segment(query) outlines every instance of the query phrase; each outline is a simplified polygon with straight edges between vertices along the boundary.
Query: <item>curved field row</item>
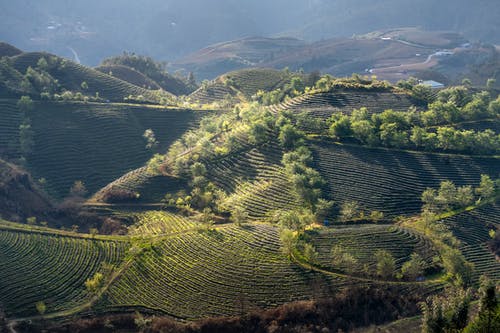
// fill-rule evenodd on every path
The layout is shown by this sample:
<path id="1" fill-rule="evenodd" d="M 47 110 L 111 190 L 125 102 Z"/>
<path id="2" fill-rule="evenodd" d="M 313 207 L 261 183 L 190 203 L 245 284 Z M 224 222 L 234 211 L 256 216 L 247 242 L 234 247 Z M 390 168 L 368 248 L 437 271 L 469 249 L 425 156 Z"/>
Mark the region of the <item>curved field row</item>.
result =
<path id="1" fill-rule="evenodd" d="M 372 276 L 376 276 L 376 261 L 375 254 L 377 250 L 386 250 L 392 254 L 396 260 L 396 270 L 400 270 L 404 262 L 409 261 L 411 253 L 418 253 L 426 262 L 429 267 L 432 263 L 432 257 L 437 254 L 431 242 L 424 237 L 409 230 L 395 226 L 379 225 L 363 225 L 360 226 L 322 229 L 318 231 L 310 231 L 306 234 L 306 238 L 315 248 L 318 253 L 318 261 L 324 267 L 331 269 L 346 271 L 350 271 L 357 274 L 367 274 Z M 354 256 L 358 263 L 357 267 L 348 267 L 343 264 L 334 261 L 331 254 L 332 248 L 337 245 L 348 253 Z M 364 267 L 367 271 L 363 272 Z"/>
<path id="2" fill-rule="evenodd" d="M 59 197 L 65 196 L 75 180 L 83 180 L 90 194 L 127 172 L 141 166 L 151 158 L 154 152 L 145 148 L 146 142 L 142 135 L 146 129 L 152 128 L 159 143 L 158 150 L 167 147 L 187 130 L 196 124 L 202 116 L 201 112 L 154 109 L 137 106 L 121 106 L 102 104 L 64 103 L 37 103 L 35 109 L 31 116 L 35 144 L 32 155 L 28 159 L 29 166 L 36 178 L 46 177 L 50 192 Z"/>
<path id="3" fill-rule="evenodd" d="M 152 250 L 147 252 L 124 273 L 108 290 L 107 299 L 112 308 L 137 307 L 154 309 L 179 318 L 192 319 L 210 316 L 231 315 L 246 313 L 252 309 L 273 307 L 291 301 L 323 296 L 335 292 L 351 282 L 343 278 L 327 275 L 304 269 L 289 262 L 280 252 L 280 244 L 276 228 L 265 225 L 250 225 L 242 228 L 232 226 L 215 231 L 195 232 L 186 233 L 178 237 L 169 238 L 152 245 Z M 420 287 L 410 284 L 400 287 L 406 291 Z"/>
<path id="4" fill-rule="evenodd" d="M 488 120 L 483 120 L 472 122 L 466 122 L 458 125 L 457 128 L 466 130 L 483 131 L 489 129 L 493 131 L 498 134 L 500 133 L 500 122 L 499 120 L 487 119 Z"/>
<path id="5" fill-rule="evenodd" d="M 291 79 L 291 75 L 283 71 L 273 69 L 261 68 L 253 68 L 251 69 L 244 69 L 228 73 L 224 75 L 224 78 L 230 80 L 232 85 L 244 94 L 248 98 L 249 98 L 256 94 L 259 90 L 270 91 L 284 84 Z"/>
<path id="6" fill-rule="evenodd" d="M 489 230 L 494 230 L 500 226 L 500 205 L 498 204 L 490 204 L 479 208 L 472 211 L 468 211 L 443 220 L 442 221 L 453 233 L 456 238 L 462 242 L 460 248 L 467 260 L 471 262 L 475 265 L 475 274 L 476 278 L 483 274 L 487 274 L 491 278 L 500 281 L 500 263 L 495 258 L 494 254 L 488 249 L 487 242 L 491 239 L 489 235 Z"/>
<path id="7" fill-rule="evenodd" d="M 157 83 L 149 78 L 143 74 L 130 67 L 121 65 L 107 65 L 93 68 L 98 71 L 115 77 L 122 80 L 130 83 L 136 86 L 151 90 L 157 90 L 161 88 Z"/>
<path id="8" fill-rule="evenodd" d="M 400 215 L 409 215 L 417 213 L 421 207 L 421 194 L 427 187 L 438 188 L 441 181 L 450 180 L 457 185 L 478 185 L 481 174 L 487 174 L 495 179 L 500 171 L 500 164 L 498 158 L 488 157 L 472 157 L 457 155 L 434 154 L 402 151 L 323 143 L 310 145 L 315 156 L 315 162 L 318 170 L 327 182 L 325 193 L 338 204 L 347 201 L 357 201 L 365 209 L 383 211 L 387 217 L 394 217 Z"/>
<path id="9" fill-rule="evenodd" d="M 236 91 L 227 86 L 219 80 L 214 81 L 210 82 L 206 87 L 201 87 L 189 95 L 189 98 L 192 102 L 202 104 L 209 104 L 214 102 L 221 101 L 229 97 L 233 98 L 236 94 Z"/>
<path id="10" fill-rule="evenodd" d="M 392 109 L 396 111 L 407 111 L 409 107 L 413 106 L 414 104 L 408 95 L 388 92 L 380 92 L 358 91 L 345 91 L 323 92 L 303 95 L 278 105 L 269 107 L 272 111 L 278 112 L 284 110 L 289 110 L 297 112 L 308 112 L 313 116 L 322 119 L 327 119 L 334 113 L 342 112 L 346 114 L 350 114 L 355 109 L 366 107 L 370 113 L 380 113 L 388 109 Z"/>
<path id="11" fill-rule="evenodd" d="M 19 127 L 22 121 L 22 115 L 17 106 L 17 101 L 13 100 L 5 100 L 1 99 L 0 102 L 0 154 L 12 154 L 16 157 L 19 153 Z"/>
<path id="12" fill-rule="evenodd" d="M 176 233 L 195 228 L 196 227 L 196 223 L 186 217 L 164 211 L 148 211 L 146 212 L 133 214 L 133 216 L 136 221 L 129 229 L 128 234 L 133 236 L 152 235 L 159 235 Z"/>
<path id="13" fill-rule="evenodd" d="M 127 247 L 127 242 L 99 241 L 60 236 L 28 233 L 4 230 L 0 232 L 0 288 L 0 302 L 5 310 L 8 317 L 37 315 L 35 304 L 41 301 L 46 304 L 48 313 L 72 308 L 86 300 L 87 294 L 84 284 L 85 280 L 93 276 L 97 271 L 101 270 L 103 263 L 117 265 L 123 257 Z"/>
<path id="14" fill-rule="evenodd" d="M 238 206 L 245 208 L 251 219 L 260 219 L 267 218 L 272 211 L 282 209 L 289 209 L 299 204 L 293 193 L 292 186 L 281 165 L 282 149 L 276 144 L 271 142 L 259 147 L 238 153 L 211 163 L 208 173 L 208 178 L 216 185 L 231 194 L 226 201 L 231 208 Z"/>

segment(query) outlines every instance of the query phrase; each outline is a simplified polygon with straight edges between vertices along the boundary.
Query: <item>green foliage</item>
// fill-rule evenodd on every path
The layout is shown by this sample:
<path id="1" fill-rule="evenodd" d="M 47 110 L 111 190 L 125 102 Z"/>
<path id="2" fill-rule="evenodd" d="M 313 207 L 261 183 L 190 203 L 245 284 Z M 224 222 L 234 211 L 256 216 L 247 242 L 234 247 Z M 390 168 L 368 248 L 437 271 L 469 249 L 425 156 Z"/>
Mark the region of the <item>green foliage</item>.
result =
<path id="1" fill-rule="evenodd" d="M 375 253 L 375 257 L 377 262 L 376 266 L 377 268 L 377 275 L 378 275 L 384 279 L 388 279 L 393 277 L 395 270 L 395 259 L 392 255 L 391 253 L 386 250 L 379 250 Z"/>
<path id="2" fill-rule="evenodd" d="M 297 240 L 295 234 L 292 230 L 286 229 L 282 229 L 280 232 L 280 239 L 282 246 L 281 248 L 284 255 L 285 254 L 290 259 L 297 243 Z"/>
<path id="3" fill-rule="evenodd" d="M 146 149 L 152 149 L 158 145 L 158 142 L 152 129 L 146 129 L 144 133 L 143 134 L 143 138 L 146 139 L 147 143 L 146 145 Z"/>
<path id="4" fill-rule="evenodd" d="M 358 265 L 358 260 L 348 251 L 343 247 L 339 245 L 334 245 L 331 250 L 331 259 L 334 267 L 342 267 L 347 270 L 348 273 L 352 273 Z"/>
<path id="5" fill-rule="evenodd" d="M 480 198 L 484 199 L 488 199 L 494 196 L 496 190 L 495 187 L 495 182 L 487 175 L 481 175 L 481 179 L 479 187 L 475 190 L 476 194 L 480 196 Z"/>
<path id="6" fill-rule="evenodd" d="M 28 96 L 22 96 L 17 103 L 17 106 L 20 112 L 24 114 L 26 114 L 29 112 L 33 111 L 34 107 L 34 103 L 30 97 Z"/>
<path id="7" fill-rule="evenodd" d="M 96 293 L 101 287 L 104 279 L 104 275 L 102 273 L 96 272 L 93 277 L 86 280 L 85 282 L 85 286 L 88 292 L 92 294 Z"/>
<path id="8" fill-rule="evenodd" d="M 280 128 L 279 136 L 278 137 L 281 145 L 286 149 L 290 150 L 296 148 L 302 144 L 302 140 L 304 136 L 304 133 L 296 129 L 292 124 L 286 124 Z"/>
<path id="9" fill-rule="evenodd" d="M 470 302 L 470 291 L 456 288 L 448 290 L 444 296 L 433 296 L 428 298 L 426 302 L 421 304 L 423 315 L 422 333 L 434 333 L 457 332 L 461 331 L 467 324 Z"/>
<path id="10" fill-rule="evenodd" d="M 35 306 L 37 311 L 40 315 L 44 315 L 46 311 L 47 308 L 45 303 L 42 301 L 40 301 L 35 304 Z"/>
<path id="11" fill-rule="evenodd" d="M 347 222 L 355 218 L 360 212 L 360 207 L 358 202 L 354 201 L 349 201 L 342 203 L 342 204 L 340 208 L 340 218 L 342 222 Z"/>
<path id="12" fill-rule="evenodd" d="M 87 190 L 84 183 L 80 180 L 76 181 L 75 181 L 69 192 L 70 196 L 74 197 L 78 197 L 83 198 L 87 194 Z"/>
<path id="13" fill-rule="evenodd" d="M 445 248 L 441 251 L 441 260 L 444 268 L 451 278 L 456 280 L 465 285 L 469 285 L 472 281 L 472 276 L 474 268 L 474 265 L 466 260 L 462 253 L 458 249 L 449 247 Z"/>
<path id="14" fill-rule="evenodd" d="M 456 209 L 465 208 L 471 205 L 475 202 L 474 192 L 478 195 L 480 199 L 488 199 L 494 196 L 496 190 L 494 181 L 487 175 L 481 175 L 481 184 L 475 189 L 470 186 L 457 187 L 452 181 L 445 181 L 441 182 L 439 190 L 428 188 L 422 193 L 421 198 L 423 204 L 422 211 L 439 212 Z"/>
<path id="15" fill-rule="evenodd" d="M 402 273 L 404 277 L 408 278 L 410 280 L 414 280 L 418 277 L 423 275 L 426 264 L 425 262 L 419 254 L 415 253 L 413 253 L 410 258 L 410 260 L 404 263 L 401 269 L 401 273 Z"/>
<path id="16" fill-rule="evenodd" d="M 305 244 L 304 245 L 304 257 L 306 261 L 312 264 L 316 264 L 318 260 L 318 253 L 312 244 L 307 243 Z"/>

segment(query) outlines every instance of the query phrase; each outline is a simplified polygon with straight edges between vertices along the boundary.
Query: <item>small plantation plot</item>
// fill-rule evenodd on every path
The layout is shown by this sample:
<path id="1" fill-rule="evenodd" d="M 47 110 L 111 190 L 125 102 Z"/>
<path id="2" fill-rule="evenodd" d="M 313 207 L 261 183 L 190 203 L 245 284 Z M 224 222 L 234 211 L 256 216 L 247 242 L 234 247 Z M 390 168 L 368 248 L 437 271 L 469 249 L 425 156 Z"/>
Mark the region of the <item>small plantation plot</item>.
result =
<path id="1" fill-rule="evenodd" d="M 8 317 L 17 317 L 37 315 L 36 302 L 45 302 L 47 313 L 70 309 L 83 303 L 89 298 L 84 283 L 96 273 L 101 270 L 103 264 L 118 265 L 123 257 L 128 243 L 85 239 L 80 238 L 16 231 L 0 230 L 0 302 L 3 306 Z"/>
<path id="2" fill-rule="evenodd" d="M 475 277 L 485 274 L 491 278 L 500 281 L 500 264 L 487 246 L 487 242 L 491 240 L 489 234 L 490 230 L 493 230 L 500 225 L 500 206 L 497 204 L 490 204 L 471 211 L 465 212 L 443 220 L 442 221 L 453 233 L 455 237 L 461 241 L 460 249 L 463 253 L 466 259 L 474 264 L 475 268 Z"/>
<path id="3" fill-rule="evenodd" d="M 232 85 L 242 92 L 247 98 L 250 98 L 260 90 L 265 91 L 270 91 L 290 81 L 291 75 L 283 71 L 272 69 L 255 68 L 251 69 L 245 69 L 228 73 L 223 76 L 231 81 Z"/>
<path id="4" fill-rule="evenodd" d="M 238 153 L 219 160 L 212 163 L 209 171 L 209 179 L 228 193 L 233 193 L 228 197 L 229 206 L 242 206 L 248 213 L 250 218 L 255 219 L 261 219 L 267 217 L 270 212 L 277 209 L 289 209 L 299 204 L 293 194 L 292 186 L 281 165 L 282 149 L 275 143 L 268 143 L 262 146 Z"/>
<path id="5" fill-rule="evenodd" d="M 129 227 L 129 234 L 138 236 L 145 235 L 158 235 L 175 233 L 184 231 L 195 228 L 197 224 L 189 219 L 185 217 L 168 212 L 162 211 L 150 211 L 142 213 L 137 213 L 133 214 L 137 222 L 133 225 Z"/>
<path id="6" fill-rule="evenodd" d="M 418 213 L 422 204 L 420 198 L 422 192 L 428 187 L 438 188 L 441 181 L 450 180 L 459 186 L 468 185 L 478 186 L 481 174 L 487 174 L 493 177 L 498 174 L 500 164 L 498 159 L 494 158 L 408 152 L 384 149 L 375 149 L 353 146 L 330 144 L 314 144 L 310 147 L 314 151 L 317 168 L 328 184 L 325 190 L 330 198 L 339 203 L 347 201 L 357 201 L 365 209 L 382 211 L 388 217 Z"/>
<path id="7" fill-rule="evenodd" d="M 254 225 L 241 228 L 233 226 L 210 231 L 196 231 L 165 239 L 152 245 L 152 249 L 141 256 L 108 291 L 107 299 L 116 307 L 137 306 L 160 310 L 173 316 L 184 318 L 199 318 L 207 316 L 232 315 L 248 311 L 254 308 L 267 308 L 290 301 L 310 298 L 314 292 L 313 284 L 323 287 L 326 283 L 334 290 L 347 282 L 340 278 L 321 276 L 292 264 L 281 254 L 279 238 L 276 228 L 264 225 Z"/>
<path id="8" fill-rule="evenodd" d="M 427 267 L 431 266 L 433 256 L 437 255 L 431 242 L 424 237 L 409 230 L 394 226 L 380 225 L 381 226 L 361 225 L 360 226 L 331 228 L 311 231 L 307 232 L 305 239 L 314 246 L 318 254 L 318 263 L 323 267 L 334 270 L 340 270 L 350 274 L 358 275 L 377 276 L 375 253 L 379 250 L 386 250 L 394 257 L 396 270 L 400 270 L 403 263 L 409 260 L 412 253 L 418 253 L 426 263 Z M 334 246 L 337 246 L 347 253 L 353 256 L 357 263 L 354 268 L 346 263 L 337 262 L 333 259 L 332 250 Z"/>

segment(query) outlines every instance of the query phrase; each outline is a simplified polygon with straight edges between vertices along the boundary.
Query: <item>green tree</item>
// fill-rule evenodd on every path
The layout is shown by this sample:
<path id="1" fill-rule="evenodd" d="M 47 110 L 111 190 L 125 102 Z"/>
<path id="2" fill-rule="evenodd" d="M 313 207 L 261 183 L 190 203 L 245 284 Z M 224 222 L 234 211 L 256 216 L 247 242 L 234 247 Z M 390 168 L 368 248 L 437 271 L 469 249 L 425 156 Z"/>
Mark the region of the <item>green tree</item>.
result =
<path id="1" fill-rule="evenodd" d="M 280 128 L 279 137 L 278 137 L 281 145 L 286 149 L 292 149 L 299 146 L 301 141 L 302 141 L 304 134 L 300 131 L 296 129 L 293 125 L 289 124 L 286 124 Z"/>
<path id="2" fill-rule="evenodd" d="M 412 253 L 410 260 L 404 263 L 401 270 L 402 274 L 410 280 L 415 280 L 415 279 L 423 274 L 425 266 L 425 262 L 420 255 L 416 253 Z"/>
<path id="3" fill-rule="evenodd" d="M 46 311 L 47 308 L 45 303 L 42 301 L 40 301 L 35 304 L 35 306 L 37 311 L 40 315 L 44 315 Z"/>
<path id="4" fill-rule="evenodd" d="M 86 280 L 85 282 L 85 286 L 88 292 L 91 293 L 95 293 L 98 291 L 102 284 L 104 277 L 102 273 L 96 272 L 93 277 Z"/>
<path id="5" fill-rule="evenodd" d="M 342 204 L 340 208 L 340 217 L 342 222 L 346 222 L 356 217 L 359 212 L 360 208 L 359 207 L 359 203 L 355 201 L 349 201 L 342 203 Z"/>
<path id="6" fill-rule="evenodd" d="M 304 246 L 304 257 L 306 261 L 312 264 L 316 264 L 318 260 L 318 253 L 312 244 L 306 243 Z"/>
<path id="7" fill-rule="evenodd" d="M 394 275 L 395 267 L 395 260 L 391 253 L 386 250 L 378 250 L 375 254 L 377 271 L 377 275 L 378 275 L 384 279 L 386 279 L 390 278 Z"/>
<path id="8" fill-rule="evenodd" d="M 70 196 L 83 198 L 87 194 L 87 190 L 84 183 L 80 180 L 76 181 L 75 181 L 73 185 L 70 189 Z"/>
<path id="9" fill-rule="evenodd" d="M 340 139 L 347 137 L 351 135 L 352 135 L 351 124 L 349 116 L 344 115 L 336 116 L 332 117 L 333 122 L 331 126 L 330 127 L 330 134 L 334 137 Z"/>
<path id="10" fill-rule="evenodd" d="M 154 131 L 151 129 L 146 129 L 142 136 L 147 141 L 146 145 L 146 149 L 151 149 L 157 146 L 158 144 Z"/>
<path id="11" fill-rule="evenodd" d="M 25 114 L 28 112 L 33 111 L 34 107 L 34 103 L 30 97 L 28 96 L 22 96 L 17 103 L 17 106 L 20 111 L 21 112 Z"/>
<path id="12" fill-rule="evenodd" d="M 481 179 L 479 187 L 476 188 L 476 194 L 480 196 L 483 199 L 488 199 L 492 197 L 495 193 L 495 184 L 493 180 L 487 175 L 482 174 L 484 175 L 481 175 Z"/>
<path id="13" fill-rule="evenodd" d="M 295 233 L 291 230 L 287 229 L 282 229 L 280 233 L 280 239 L 282 246 L 281 248 L 283 253 L 284 254 L 290 259 L 292 255 L 296 245 L 297 240 L 296 239 Z"/>

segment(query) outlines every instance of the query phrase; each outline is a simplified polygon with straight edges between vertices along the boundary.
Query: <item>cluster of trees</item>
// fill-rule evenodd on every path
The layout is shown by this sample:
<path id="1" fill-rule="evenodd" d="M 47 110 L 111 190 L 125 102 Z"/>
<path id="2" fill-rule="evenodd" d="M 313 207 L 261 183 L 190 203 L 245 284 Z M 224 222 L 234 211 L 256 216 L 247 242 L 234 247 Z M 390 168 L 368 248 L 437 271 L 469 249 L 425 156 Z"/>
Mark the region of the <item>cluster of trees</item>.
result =
<path id="1" fill-rule="evenodd" d="M 456 87 L 441 91 L 438 95 L 437 100 L 430 104 L 427 111 L 419 113 L 414 108 L 406 112 L 387 110 L 380 114 L 372 114 L 365 108 L 353 111 L 351 115 L 339 114 L 334 114 L 329 121 L 329 134 L 337 139 L 354 138 L 360 142 L 372 146 L 382 145 L 387 147 L 406 148 L 414 148 L 428 150 L 460 151 L 478 154 L 497 153 L 500 149 L 500 136 L 493 131 L 488 129 L 484 131 L 464 130 L 451 126 L 459 122 L 499 117 L 500 113 L 500 97 L 492 101 L 489 92 L 483 92 L 472 95 L 463 87 Z M 320 127 L 318 131 L 322 132 L 324 128 Z"/>
<path id="2" fill-rule="evenodd" d="M 426 302 L 421 303 L 423 318 L 422 332 L 427 333 L 461 332 L 470 333 L 476 333 L 480 332 L 491 333 L 500 331 L 500 306 L 497 298 L 495 285 L 487 276 L 482 276 L 479 291 L 479 311 L 473 318 L 470 314 L 470 308 L 472 297 L 472 293 L 470 289 L 465 290 L 458 288 L 452 288 L 447 290 L 443 296 L 433 296 L 428 298 Z"/>
<path id="3" fill-rule="evenodd" d="M 271 105 L 278 104 L 286 100 L 286 99 L 295 97 L 303 94 L 306 90 L 309 91 L 310 89 L 305 83 L 302 75 L 296 75 L 291 78 L 290 82 L 286 84 L 282 87 L 268 92 L 260 90 L 254 97 L 254 99 L 263 105 Z"/>
<path id="4" fill-rule="evenodd" d="M 405 279 L 413 282 L 415 279 L 424 275 L 426 270 L 429 266 L 421 256 L 417 253 L 412 253 L 409 260 L 402 265 L 400 272 L 397 271 L 396 266 L 396 260 L 392 254 L 388 251 L 383 249 L 377 250 L 374 254 L 376 266 L 375 272 L 372 270 L 368 264 L 362 265 L 358 260 L 353 252 L 340 245 L 334 245 L 331 250 L 331 259 L 334 267 L 338 267 L 350 274 L 362 274 L 366 276 L 376 276 L 385 279 Z"/>
<path id="5" fill-rule="evenodd" d="M 481 175 L 481 180 L 479 186 L 475 188 L 471 186 L 456 186 L 452 181 L 445 181 L 441 182 L 439 189 L 427 188 L 422 194 L 421 199 L 423 203 L 423 211 L 438 213 L 451 210 L 465 208 L 477 202 L 487 200 L 495 196 L 497 188 L 496 183 L 487 175 Z"/>

